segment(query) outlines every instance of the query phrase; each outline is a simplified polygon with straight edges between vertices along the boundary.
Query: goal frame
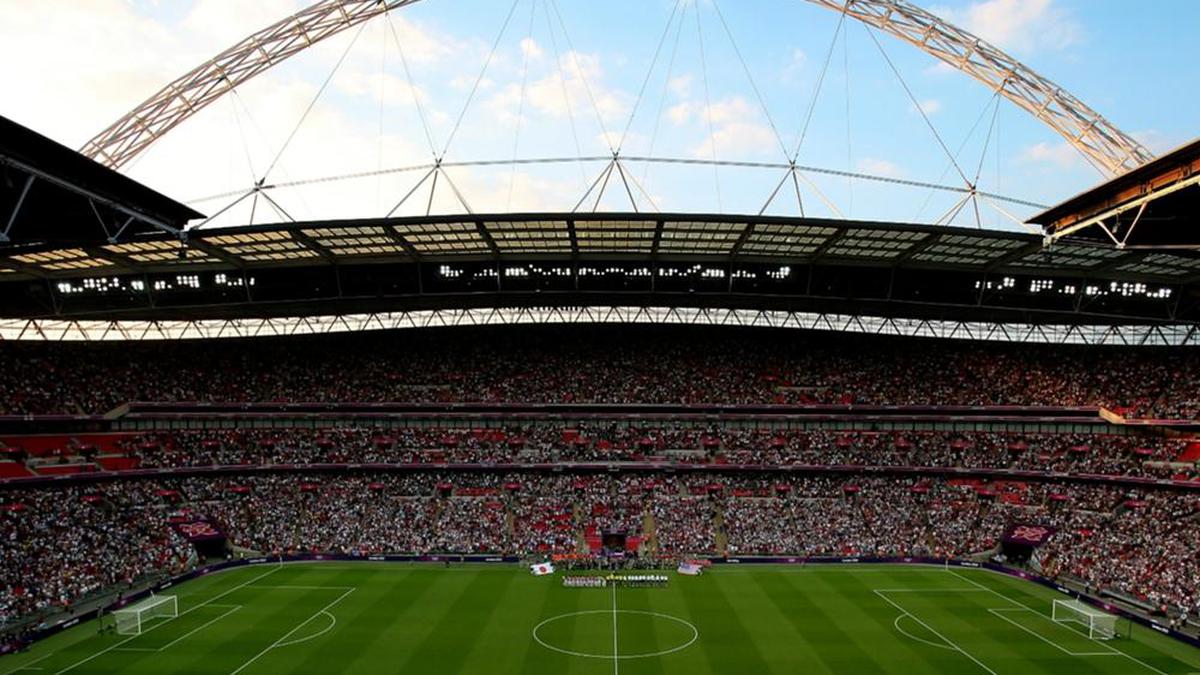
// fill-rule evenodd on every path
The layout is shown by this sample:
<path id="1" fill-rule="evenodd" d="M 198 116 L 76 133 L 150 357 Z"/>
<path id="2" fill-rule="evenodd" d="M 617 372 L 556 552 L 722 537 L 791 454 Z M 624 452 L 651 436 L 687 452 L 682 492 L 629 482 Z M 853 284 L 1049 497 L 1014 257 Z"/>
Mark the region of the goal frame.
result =
<path id="1" fill-rule="evenodd" d="M 1054 599 L 1052 606 L 1051 620 L 1058 624 L 1077 623 L 1087 629 L 1087 636 L 1094 640 L 1111 640 L 1118 637 L 1117 625 L 1120 617 L 1091 606 L 1077 599 L 1071 600 Z"/>
<path id="2" fill-rule="evenodd" d="M 116 632 L 121 635 L 139 635 L 144 632 L 144 627 L 147 621 L 159 618 L 173 619 L 178 617 L 178 606 L 177 595 L 155 595 L 134 605 L 113 611 Z"/>

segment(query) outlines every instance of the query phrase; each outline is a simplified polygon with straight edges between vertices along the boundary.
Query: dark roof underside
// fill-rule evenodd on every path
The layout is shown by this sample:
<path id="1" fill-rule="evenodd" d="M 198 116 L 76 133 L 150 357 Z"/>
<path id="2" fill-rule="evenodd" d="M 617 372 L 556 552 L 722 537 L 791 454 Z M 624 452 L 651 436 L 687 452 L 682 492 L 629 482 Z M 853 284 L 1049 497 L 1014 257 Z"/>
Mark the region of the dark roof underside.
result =
<path id="1" fill-rule="evenodd" d="M 0 232 L 7 230 L 8 246 L 45 242 L 76 243 L 103 241 L 121 229 L 131 214 L 138 214 L 146 220 L 134 219 L 122 234 L 126 236 L 155 229 L 148 221 L 156 221 L 178 228 L 202 214 L 11 120 L 0 116 Z M 0 239 L 0 251 L 7 244 Z"/>

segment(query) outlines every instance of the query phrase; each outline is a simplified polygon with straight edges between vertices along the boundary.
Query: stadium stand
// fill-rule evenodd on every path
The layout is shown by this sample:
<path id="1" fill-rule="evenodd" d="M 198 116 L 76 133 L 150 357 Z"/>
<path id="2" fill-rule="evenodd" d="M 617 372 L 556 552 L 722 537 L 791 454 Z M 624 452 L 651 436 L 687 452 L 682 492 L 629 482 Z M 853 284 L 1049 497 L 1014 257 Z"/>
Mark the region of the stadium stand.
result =
<path id="1" fill-rule="evenodd" d="M 1200 356 L 1188 352 L 945 342 L 890 338 L 759 333 L 747 340 L 745 331 L 692 331 L 611 327 L 504 330 L 456 330 L 393 334 L 124 345 L 0 343 L 0 414 L 102 414 L 128 401 L 279 402 L 287 401 L 400 402 L 676 403 L 683 404 L 803 403 L 905 405 L 961 405 L 1102 406 L 1131 417 L 1195 419 L 1200 406 L 1196 373 L 1200 373 Z"/>

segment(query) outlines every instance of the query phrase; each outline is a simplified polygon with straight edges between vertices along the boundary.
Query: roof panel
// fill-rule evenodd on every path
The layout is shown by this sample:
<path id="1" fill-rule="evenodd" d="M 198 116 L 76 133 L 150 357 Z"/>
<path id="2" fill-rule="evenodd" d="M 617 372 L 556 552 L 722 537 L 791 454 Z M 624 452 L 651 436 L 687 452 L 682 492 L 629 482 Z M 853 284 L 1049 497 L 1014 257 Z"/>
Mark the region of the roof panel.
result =
<path id="1" fill-rule="evenodd" d="M 1108 260 L 1126 254 L 1118 249 L 1092 246 L 1066 245 L 1058 245 L 1051 248 L 1040 250 L 1008 263 L 1011 267 L 1074 270 L 1087 270 L 1101 265 Z"/>
<path id="2" fill-rule="evenodd" d="M 201 250 L 194 247 L 187 247 L 177 240 L 173 239 L 166 240 L 151 240 L 109 245 L 101 247 L 105 250 L 118 254 L 136 262 L 150 264 L 167 264 L 171 265 L 187 263 L 207 263 L 218 262 L 216 258 Z"/>
<path id="3" fill-rule="evenodd" d="M 565 220 L 553 220 L 551 221 L 493 221 L 483 223 L 496 246 L 503 252 L 517 253 L 571 252 L 570 234 Z"/>
<path id="4" fill-rule="evenodd" d="M 89 255 L 85 250 L 74 248 L 69 248 L 16 255 L 12 256 L 12 259 L 24 264 L 50 271 L 82 270 L 113 266 L 114 263 L 108 260 Z"/>

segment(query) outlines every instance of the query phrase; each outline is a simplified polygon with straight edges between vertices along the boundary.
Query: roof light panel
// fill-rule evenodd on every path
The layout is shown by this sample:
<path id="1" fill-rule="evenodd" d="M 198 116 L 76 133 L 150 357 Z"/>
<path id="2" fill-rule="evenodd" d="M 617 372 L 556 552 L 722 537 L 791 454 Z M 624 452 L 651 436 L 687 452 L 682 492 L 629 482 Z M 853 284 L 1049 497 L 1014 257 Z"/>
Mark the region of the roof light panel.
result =
<path id="1" fill-rule="evenodd" d="M 665 222 L 658 250 L 669 253 L 708 252 L 730 253 L 748 225 L 743 223 L 708 222 Z"/>
<path id="2" fill-rule="evenodd" d="M 12 256 L 12 259 L 22 263 L 53 271 L 91 269 L 111 266 L 115 263 L 108 260 L 92 256 L 81 249 L 71 248 L 16 255 Z"/>
<path id="3" fill-rule="evenodd" d="M 908 231 L 852 231 L 837 241 L 828 249 L 827 254 L 832 256 L 887 259 L 897 257 L 927 236 L 925 233 Z"/>
<path id="4" fill-rule="evenodd" d="M 1015 267 L 1055 268 L 1066 268 L 1089 269 L 1103 264 L 1105 261 L 1126 254 L 1114 248 L 1097 247 L 1073 245 L 1057 245 L 1050 248 L 1029 254 L 1009 264 Z"/>
<path id="5" fill-rule="evenodd" d="M 393 227 L 413 248 L 422 253 L 485 253 L 491 251 L 486 242 L 479 233 L 475 224 L 466 222 L 446 222 L 442 223 L 412 223 Z"/>
<path id="6" fill-rule="evenodd" d="M 655 234 L 656 223 L 652 221 L 577 221 L 575 224 L 576 240 L 580 249 L 604 250 L 651 251 Z"/>
<path id="7" fill-rule="evenodd" d="M 186 246 L 178 240 L 171 239 L 167 240 L 142 241 L 102 246 L 106 250 L 118 254 L 140 263 L 177 264 L 184 263 L 200 263 L 217 262 L 216 258 L 197 248 Z"/>
<path id="8" fill-rule="evenodd" d="M 566 221 L 500 221 L 498 222 L 486 222 L 484 225 L 498 248 L 507 252 L 567 252 L 571 251 L 570 236 Z"/>
<path id="9" fill-rule="evenodd" d="M 814 252 L 827 241 L 830 236 L 837 232 L 836 228 L 821 227 L 775 223 L 763 223 L 756 225 L 743 245 L 741 251 L 746 254 L 775 255 L 806 255 Z"/>
<path id="10" fill-rule="evenodd" d="M 206 242 L 216 245 L 232 255 L 251 262 L 266 261 L 280 261 L 297 260 L 317 257 L 318 253 L 293 238 L 288 231 L 260 231 L 217 236 L 205 238 Z"/>

